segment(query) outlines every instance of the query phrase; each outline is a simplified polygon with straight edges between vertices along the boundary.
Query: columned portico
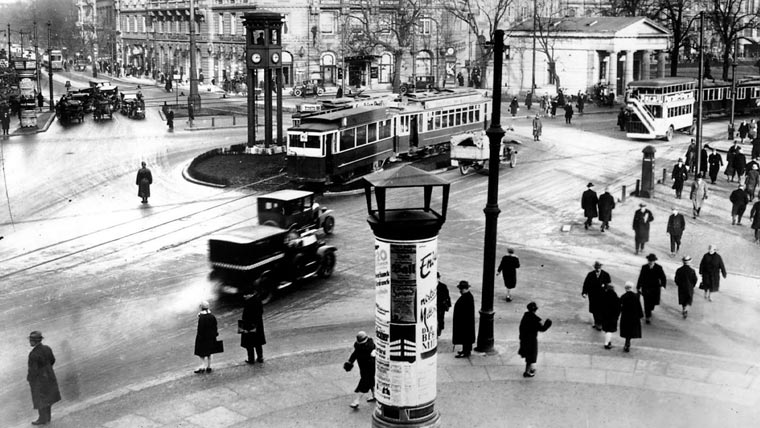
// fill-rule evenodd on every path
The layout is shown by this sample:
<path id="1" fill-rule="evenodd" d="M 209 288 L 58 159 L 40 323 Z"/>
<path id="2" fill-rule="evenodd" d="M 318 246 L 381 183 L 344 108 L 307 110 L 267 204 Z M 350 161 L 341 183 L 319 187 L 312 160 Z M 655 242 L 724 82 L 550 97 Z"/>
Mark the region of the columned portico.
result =
<path id="1" fill-rule="evenodd" d="M 639 74 L 641 80 L 646 80 L 650 79 L 651 57 L 651 51 L 647 50 L 642 51 L 641 67 L 641 71 Z"/>
<path id="2" fill-rule="evenodd" d="M 625 91 L 628 83 L 634 80 L 634 51 L 630 49 L 626 51 L 625 58 L 625 67 L 624 78 L 621 84 L 621 93 Z"/>
<path id="3" fill-rule="evenodd" d="M 617 94 L 617 80 L 618 58 L 618 52 L 614 51 L 610 51 L 608 57 L 608 75 L 609 73 L 608 81 L 610 93 Z"/>
<path id="4" fill-rule="evenodd" d="M 665 64 L 666 52 L 663 50 L 661 50 L 657 52 L 658 56 L 657 71 L 657 77 L 660 78 L 665 77 Z"/>

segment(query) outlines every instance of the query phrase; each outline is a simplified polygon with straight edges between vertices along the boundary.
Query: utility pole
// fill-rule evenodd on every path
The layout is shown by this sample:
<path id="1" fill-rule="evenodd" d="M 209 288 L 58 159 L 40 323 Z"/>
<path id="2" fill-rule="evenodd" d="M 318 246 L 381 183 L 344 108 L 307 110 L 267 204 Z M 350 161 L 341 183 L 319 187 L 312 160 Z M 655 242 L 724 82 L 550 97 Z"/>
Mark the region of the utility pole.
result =
<path id="1" fill-rule="evenodd" d="M 11 46 L 12 48 L 11 39 L 11 32 L 10 25 L 8 22 L 7 26 L 8 46 L 8 57 L 9 65 L 12 66 L 11 63 L 12 56 L 11 53 Z"/>
<path id="2" fill-rule="evenodd" d="M 696 149 L 695 157 L 696 161 L 696 170 L 698 175 L 700 173 L 702 138 L 702 114 L 704 68 L 704 11 L 700 11 L 700 18 L 699 49 L 698 89 L 697 92 L 697 106 Z"/>
<path id="3" fill-rule="evenodd" d="M 196 61 L 195 26 L 194 0 L 190 0 L 190 12 L 189 35 L 190 63 L 190 91 L 188 99 L 188 109 L 192 104 L 194 113 L 200 112 L 201 104 L 198 88 L 198 81 Z"/>
<path id="4" fill-rule="evenodd" d="M 733 57 L 732 66 L 732 79 L 731 92 L 732 96 L 731 100 L 731 108 L 730 123 L 733 124 L 735 119 L 735 107 L 737 95 L 737 90 L 736 71 L 738 56 L 738 42 L 739 38 L 737 33 L 735 40 Z"/>
<path id="5" fill-rule="evenodd" d="M 41 92 L 41 83 L 39 55 L 38 44 L 37 24 L 36 21 L 33 21 L 34 37 L 35 59 L 35 68 L 37 84 L 37 93 L 40 94 Z"/>
<path id="6" fill-rule="evenodd" d="M 536 78 L 536 37 L 537 15 L 537 0 L 534 0 L 533 21 L 533 27 L 532 50 L 532 81 L 530 93 L 532 94 L 536 87 L 535 76 Z"/>
<path id="7" fill-rule="evenodd" d="M 48 73 L 49 95 L 49 109 L 51 112 L 55 110 L 54 106 L 53 81 L 53 71 L 51 55 L 52 51 L 51 42 L 51 22 L 49 21 L 47 22 L 48 32 L 47 50 L 49 61 Z"/>

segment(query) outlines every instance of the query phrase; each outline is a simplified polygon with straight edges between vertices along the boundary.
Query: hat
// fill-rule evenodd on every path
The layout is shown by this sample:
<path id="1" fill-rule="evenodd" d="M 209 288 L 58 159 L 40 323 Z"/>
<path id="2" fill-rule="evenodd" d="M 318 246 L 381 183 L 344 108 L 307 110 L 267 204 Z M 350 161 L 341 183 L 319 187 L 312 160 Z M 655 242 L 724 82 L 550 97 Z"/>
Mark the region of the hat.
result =
<path id="1" fill-rule="evenodd" d="M 683 263 L 684 262 L 687 262 L 692 260 L 693 259 L 689 256 L 687 255 L 682 258 Z"/>
<path id="2" fill-rule="evenodd" d="M 599 261 L 595 261 L 593 265 L 595 269 L 596 268 L 602 267 L 602 265 Z"/>
<path id="3" fill-rule="evenodd" d="M 671 206 L 671 210 L 678 210 L 678 207 L 676 206 Z"/>
<path id="4" fill-rule="evenodd" d="M 589 182 L 587 185 L 588 189 L 589 188 L 594 186 L 593 183 Z"/>
<path id="5" fill-rule="evenodd" d="M 470 284 L 466 281 L 462 280 L 464 281 L 460 281 L 456 288 L 463 289 L 468 289 L 470 288 Z"/>
<path id="6" fill-rule="evenodd" d="M 210 306 L 208 301 L 202 301 L 200 304 L 200 308 L 203 309 L 209 309 Z"/>
<path id="7" fill-rule="evenodd" d="M 538 308 L 537 304 L 535 302 L 531 302 L 527 304 L 527 309 L 530 311 L 536 311 Z"/>
<path id="8" fill-rule="evenodd" d="M 646 256 L 646 259 L 651 262 L 651 261 L 655 261 L 658 260 L 656 255 L 652 253 L 650 253 L 650 254 Z"/>
<path id="9" fill-rule="evenodd" d="M 514 254 L 514 249 L 512 248 L 508 248 L 507 250 L 508 254 Z"/>
<path id="10" fill-rule="evenodd" d="M 683 159 L 682 158 L 678 158 L 678 162 L 683 162 Z"/>
<path id="11" fill-rule="evenodd" d="M 639 207 L 645 207 L 648 205 L 645 203 L 641 202 L 639 205 Z"/>
<path id="12" fill-rule="evenodd" d="M 39 331 L 32 331 L 29 336 L 30 341 L 31 340 L 35 340 L 40 341 L 43 339 L 42 333 Z"/>
<path id="13" fill-rule="evenodd" d="M 630 281 L 626 281 L 624 287 L 627 290 L 629 290 L 633 288 L 633 283 Z"/>
<path id="14" fill-rule="evenodd" d="M 365 331 L 359 331 L 356 336 L 356 341 L 360 343 L 362 343 L 367 340 L 368 337 Z"/>

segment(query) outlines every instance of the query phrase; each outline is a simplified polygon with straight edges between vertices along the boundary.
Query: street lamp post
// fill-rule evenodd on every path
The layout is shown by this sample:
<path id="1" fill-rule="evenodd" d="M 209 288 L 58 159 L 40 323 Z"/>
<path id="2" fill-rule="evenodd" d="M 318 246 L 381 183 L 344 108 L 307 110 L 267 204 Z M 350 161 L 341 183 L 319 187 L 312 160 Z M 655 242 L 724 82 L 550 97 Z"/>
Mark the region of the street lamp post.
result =
<path id="1" fill-rule="evenodd" d="M 533 11 L 533 36 L 532 45 L 533 43 L 532 50 L 532 81 L 530 93 L 533 95 L 533 91 L 535 90 L 536 86 L 535 78 L 536 74 L 536 37 L 537 15 L 537 0 L 534 0 Z"/>
<path id="2" fill-rule="evenodd" d="M 738 52 L 738 35 L 735 39 L 735 43 L 733 56 L 732 67 L 732 79 L 731 92 L 732 96 L 731 101 L 731 108 L 730 123 L 733 125 L 735 118 L 735 107 L 737 95 L 737 89 L 736 72 Z"/>
<path id="3" fill-rule="evenodd" d="M 698 79 L 697 102 L 697 112 L 696 143 L 695 157 L 697 174 L 700 174 L 702 138 L 702 120 L 703 98 L 704 61 L 704 11 L 702 11 L 699 16 L 700 22 L 700 30 L 699 35 L 700 39 L 699 46 L 699 60 Z"/>
<path id="4" fill-rule="evenodd" d="M 34 37 L 35 59 L 35 68 L 37 84 L 37 93 L 40 94 L 41 92 L 41 84 L 40 73 L 39 56 L 37 28 L 37 24 L 36 21 L 33 21 Z"/>
<path id="5" fill-rule="evenodd" d="M 48 73 L 49 95 L 49 109 L 51 112 L 54 111 L 53 90 L 53 71 L 51 53 L 52 53 L 51 46 L 51 23 L 49 20 L 47 23 L 48 33 L 47 50 L 49 62 Z"/>
<path id="6" fill-rule="evenodd" d="M 190 0 L 190 12 L 189 16 L 190 20 L 189 27 L 190 68 L 190 90 L 188 100 L 188 108 L 192 107 L 194 112 L 198 112 L 201 107 L 201 101 L 198 89 L 198 81 L 196 61 L 195 29 L 195 21 L 194 0 Z"/>

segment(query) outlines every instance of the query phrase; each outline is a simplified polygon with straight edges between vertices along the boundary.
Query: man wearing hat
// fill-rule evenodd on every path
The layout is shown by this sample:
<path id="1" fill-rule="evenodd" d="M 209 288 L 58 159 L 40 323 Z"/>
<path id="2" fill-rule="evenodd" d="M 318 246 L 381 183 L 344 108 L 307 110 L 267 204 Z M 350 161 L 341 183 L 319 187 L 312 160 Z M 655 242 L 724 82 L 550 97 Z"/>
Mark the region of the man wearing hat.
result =
<path id="1" fill-rule="evenodd" d="M 593 317 L 593 326 L 596 330 L 601 331 L 602 325 L 602 310 L 603 310 L 601 298 L 603 292 L 606 286 L 611 283 L 610 275 L 605 271 L 601 269 L 602 265 L 599 261 L 595 261 L 593 266 L 594 270 L 588 273 L 583 283 L 582 294 L 582 298 L 588 298 L 589 306 L 589 311 Z"/>
<path id="2" fill-rule="evenodd" d="M 32 425 L 47 425 L 51 420 L 51 406 L 55 403 L 61 400 L 61 397 L 53 367 L 56 360 L 50 347 L 42 344 L 43 337 L 40 331 L 32 331 L 29 336 L 29 341 L 32 349 L 28 357 L 28 371 L 27 380 L 30 385 L 33 403 L 33 407 L 38 410 L 39 416 L 37 420 L 32 422 Z"/>
<path id="3" fill-rule="evenodd" d="M 583 192 L 582 197 L 581 204 L 584 211 L 584 216 L 586 217 L 586 221 L 584 222 L 584 226 L 587 231 L 592 224 L 592 219 L 598 216 L 598 211 L 597 213 L 598 198 L 596 192 L 592 190 L 593 183 L 589 182 L 587 185 L 587 190 Z"/>
<path id="4" fill-rule="evenodd" d="M 524 358 L 526 363 L 525 370 L 523 374 L 524 377 L 534 377 L 536 372 L 534 365 L 537 360 L 538 350 L 538 343 L 537 338 L 538 332 L 543 332 L 549 329 L 553 322 L 549 319 L 543 322 L 536 314 L 538 307 L 535 302 L 531 302 L 527 305 L 527 309 L 522 318 L 519 327 L 519 337 L 520 345 L 517 354 Z"/>
<path id="5" fill-rule="evenodd" d="M 711 148 L 712 152 L 708 158 L 709 170 L 708 168 L 709 175 L 711 182 L 711 184 L 715 184 L 720 169 L 723 165 L 722 157 L 715 148 Z"/>
<path id="6" fill-rule="evenodd" d="M 738 145 L 740 146 L 736 146 L 736 150 L 732 159 L 733 169 L 738 177 L 738 181 L 741 182 L 744 174 L 745 174 L 746 162 L 746 156 L 742 152 L 742 146 Z"/>
<path id="7" fill-rule="evenodd" d="M 725 279 L 727 275 L 725 266 L 721 257 L 717 252 L 717 246 L 711 243 L 708 248 L 708 253 L 704 254 L 699 267 L 699 274 L 702 275 L 702 281 L 699 288 L 704 290 L 704 296 L 708 301 L 712 301 L 711 294 L 719 291 L 721 273 L 724 279 Z"/>
<path id="8" fill-rule="evenodd" d="M 644 250 L 645 243 L 648 242 L 649 236 L 650 223 L 654 220 L 653 214 L 646 208 L 646 204 L 642 202 L 639 205 L 639 209 L 634 213 L 633 224 L 633 229 L 635 233 L 635 254 L 638 254 L 639 252 Z"/>
<path id="9" fill-rule="evenodd" d="M 470 286 L 467 281 L 460 281 L 457 287 L 461 294 L 454 305 L 452 341 L 453 345 L 462 345 L 461 351 L 457 353 L 456 358 L 467 358 L 471 355 L 472 345 L 475 341 L 475 310 L 474 299 L 469 290 Z"/>
<path id="10" fill-rule="evenodd" d="M 707 188 L 707 183 L 703 179 L 702 174 L 697 174 L 695 181 L 691 184 L 690 199 L 692 201 L 693 209 L 693 218 L 696 219 L 700 214 L 703 203 L 703 201 L 707 199 L 708 195 Z"/>
<path id="11" fill-rule="evenodd" d="M 750 197 L 744 189 L 745 186 L 743 184 L 739 184 L 737 189 L 736 189 L 730 194 L 729 199 L 732 204 L 732 208 L 731 212 L 732 218 L 732 225 L 741 225 L 741 220 L 746 208 L 750 201 Z"/>
<path id="12" fill-rule="evenodd" d="M 683 215 L 679 213 L 677 206 L 672 206 L 672 213 L 669 217 L 667 226 L 666 233 L 670 235 L 670 243 L 671 257 L 673 257 L 680 249 L 682 235 L 685 228 L 685 219 Z"/>
<path id="13" fill-rule="evenodd" d="M 628 280 L 625 284 L 625 292 L 620 298 L 620 336 L 625 339 L 624 352 L 630 352 L 631 339 L 642 337 L 641 325 L 640 320 L 643 316 L 639 294 L 633 292 L 633 283 Z"/>
<path id="14" fill-rule="evenodd" d="M 658 258 L 653 254 L 649 254 L 646 258 L 649 262 L 642 266 L 638 280 L 637 287 L 638 292 L 643 296 L 644 304 L 645 320 L 646 324 L 650 324 L 653 310 L 660 302 L 661 289 L 666 287 L 667 278 L 661 266 L 655 262 Z"/>
<path id="15" fill-rule="evenodd" d="M 601 228 L 601 232 L 609 229 L 609 223 L 612 217 L 612 211 L 615 207 L 615 200 L 613 196 L 609 193 L 609 187 L 605 187 L 605 191 L 599 197 L 598 203 L 599 219 L 602 223 Z"/>
<path id="16" fill-rule="evenodd" d="M 673 183 L 672 187 L 675 191 L 676 198 L 680 199 L 684 184 L 684 183 L 688 178 L 688 170 L 686 166 L 683 162 L 683 158 L 679 158 L 677 164 L 673 168 L 671 176 Z"/>
<path id="17" fill-rule="evenodd" d="M 687 255 L 682 258 L 683 265 L 676 270 L 674 281 L 678 288 L 678 301 L 682 308 L 682 315 L 685 320 L 687 318 L 688 308 L 693 303 L 693 297 L 694 289 L 697 283 L 697 275 L 694 269 L 690 265 L 692 258 Z"/>

